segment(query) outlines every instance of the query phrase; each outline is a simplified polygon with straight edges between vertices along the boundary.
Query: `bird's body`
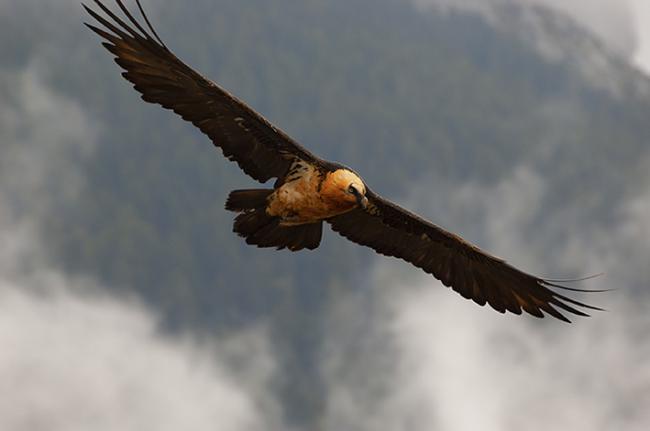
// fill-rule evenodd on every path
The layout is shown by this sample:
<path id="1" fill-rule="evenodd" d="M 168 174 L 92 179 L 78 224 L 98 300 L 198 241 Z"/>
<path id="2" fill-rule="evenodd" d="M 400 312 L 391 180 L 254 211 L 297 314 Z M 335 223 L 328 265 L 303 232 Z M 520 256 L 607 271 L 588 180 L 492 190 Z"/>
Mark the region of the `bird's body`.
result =
<path id="1" fill-rule="evenodd" d="M 356 198 L 348 190 L 351 184 L 357 184 L 361 190 L 365 193 L 363 182 L 356 174 L 347 169 L 343 168 L 332 171 L 324 171 L 302 160 L 296 162 L 291 168 L 286 177 L 280 179 L 280 184 L 269 197 L 266 213 L 281 218 L 281 225 L 288 226 L 320 222 L 352 210 L 357 206 Z"/>
<path id="2" fill-rule="evenodd" d="M 288 248 L 294 252 L 304 248 L 315 249 L 320 243 L 323 222 L 352 211 L 360 205 L 367 205 L 367 200 L 364 195 L 366 189 L 360 177 L 349 169 L 334 165 L 328 168 L 314 165 L 298 158 L 290 167 L 286 174 L 278 179 L 274 189 L 237 190 L 230 193 L 225 209 L 241 213 L 235 218 L 234 230 L 250 244 L 266 247 Z"/>
<path id="3" fill-rule="evenodd" d="M 319 222 L 331 216 L 337 215 L 338 203 L 325 202 L 318 191 L 322 189 L 326 174 L 320 171 L 314 167 L 303 162 L 296 162 L 297 167 L 292 169 L 287 177 L 282 179 L 282 184 L 274 190 L 269 197 L 266 213 L 280 218 L 280 224 L 286 226 L 298 225 Z"/>
<path id="4" fill-rule="evenodd" d="M 351 169 L 315 156 L 244 103 L 179 60 L 163 43 L 149 22 L 138 0 L 136 2 L 150 33 L 133 16 L 121 0 L 115 0 L 130 25 L 98 0 L 93 0 L 110 20 L 90 9 L 86 9 L 103 27 L 88 26 L 106 41 L 102 44 L 116 56 L 115 60 L 124 70 L 123 77 L 132 83 L 145 101 L 158 104 L 173 111 L 205 133 L 229 160 L 236 162 L 245 173 L 261 183 L 276 178 L 273 188 L 232 191 L 226 203 L 226 209 L 237 213 L 233 230 L 251 244 L 261 247 L 287 248 L 292 251 L 317 248 L 321 240 L 323 223 L 328 223 L 334 231 L 354 242 L 371 248 L 381 254 L 400 258 L 431 274 L 467 298 L 481 305 L 488 303 L 497 311 L 521 314 L 522 310 L 539 318 L 546 313 L 565 321 L 569 320 L 557 309 L 583 316 L 587 315 L 578 308 L 598 309 L 560 294 L 550 288 L 574 290 L 524 272 L 378 195 Z"/>

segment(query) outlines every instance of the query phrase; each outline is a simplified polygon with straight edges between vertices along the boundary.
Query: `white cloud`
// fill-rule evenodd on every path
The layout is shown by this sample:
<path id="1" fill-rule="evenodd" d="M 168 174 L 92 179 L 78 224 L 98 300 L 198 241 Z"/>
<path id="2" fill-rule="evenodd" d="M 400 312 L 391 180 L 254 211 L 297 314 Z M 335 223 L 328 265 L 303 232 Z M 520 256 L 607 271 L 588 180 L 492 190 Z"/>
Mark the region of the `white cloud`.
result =
<path id="1" fill-rule="evenodd" d="M 328 418 L 328 429 L 368 430 L 381 428 L 395 430 L 423 429 L 480 430 L 544 430 L 549 429 L 604 430 L 614 429 L 643 430 L 650 419 L 650 413 L 644 408 L 650 401 L 650 335 L 650 318 L 631 302 L 619 301 L 612 312 L 581 321 L 572 326 L 547 320 L 537 322 L 514 316 L 503 316 L 487 309 L 481 309 L 429 280 L 412 285 L 395 285 L 383 300 L 390 305 L 391 319 L 373 321 L 375 340 L 383 335 L 383 341 L 354 358 L 347 358 L 344 369 L 335 369 L 330 378 L 332 396 Z M 384 379 L 377 391 L 376 375 Z M 340 377 L 357 374 L 355 380 Z"/>
<path id="2" fill-rule="evenodd" d="M 627 0 L 525 0 L 531 3 L 538 4 L 556 9 L 569 15 L 604 40 L 609 46 L 627 57 L 632 57 L 638 46 L 637 28 L 634 24 L 634 15 L 632 9 Z"/>
<path id="3" fill-rule="evenodd" d="M 647 42 L 639 42 L 637 27 L 644 23 L 637 25 L 632 7 L 627 1 L 603 0 L 574 0 L 570 1 L 552 0 L 411 0 L 421 7 L 436 7 L 445 10 L 464 10 L 479 13 L 491 24 L 503 32 L 526 43 L 549 61 L 564 63 L 585 81 L 617 98 L 624 98 L 634 94 L 650 94 L 650 84 L 633 66 L 635 53 Z M 549 15 L 548 11 L 560 12 Z"/>
<path id="4" fill-rule="evenodd" d="M 0 237 L 3 245 L 0 255 L 0 272 L 5 275 L 44 265 L 45 257 L 38 241 L 42 219 L 50 214 L 52 209 L 71 202 L 84 185 L 76 161 L 92 154 L 98 128 L 98 124 L 85 114 L 83 109 L 77 102 L 52 91 L 45 85 L 39 73 L 40 68 L 33 63 L 23 70 L 9 72 L 0 71 L 0 94 L 2 98 L 0 109 Z"/>
<path id="5" fill-rule="evenodd" d="M 240 375 L 229 374 L 229 369 L 217 359 L 225 352 L 213 352 L 194 343 L 165 338 L 157 332 L 155 319 L 143 309 L 110 299 L 70 293 L 70 279 L 60 279 L 66 287 L 59 287 L 53 279 L 48 285 L 47 293 L 34 294 L 24 290 L 25 286 L 5 281 L 0 282 L 0 344 L 4 353 L 0 359 L 0 428 L 8 430 L 140 430 L 144 429 L 171 430 L 185 429 L 202 430 L 214 429 L 245 430 L 270 429 L 256 399 L 250 394 L 251 385 L 265 385 L 265 380 L 242 384 Z M 250 335 L 256 338 L 258 361 L 263 362 L 268 359 L 262 336 Z M 86 283 L 77 289 L 89 288 Z"/>
<path id="6" fill-rule="evenodd" d="M 596 34 L 613 49 L 627 57 L 631 57 L 636 50 L 638 43 L 633 11 L 627 0 L 414 0 L 416 4 L 423 6 L 434 5 L 446 8 L 453 8 L 474 11 L 489 15 L 495 6 L 511 3 L 525 5 L 537 5 L 551 8 L 571 16 L 573 19 Z"/>
<path id="7" fill-rule="evenodd" d="M 650 19 L 650 11 L 644 0 L 436 0 L 411 0 L 421 7 L 437 7 L 446 10 L 463 10 L 479 13 L 492 25 L 530 45 L 549 61 L 566 63 L 586 81 L 618 98 L 628 97 L 632 94 L 650 94 L 650 85 L 636 69 L 650 71 L 650 34 L 647 30 Z M 555 16 L 544 13 L 538 6 L 561 13 Z M 589 32 L 576 31 L 576 24 Z M 512 5 L 523 6 L 513 10 Z"/>
<path id="8" fill-rule="evenodd" d="M 637 65 L 648 74 L 650 71 L 650 3 L 646 0 L 630 0 L 634 14 L 635 27 L 639 38 L 638 48 L 635 53 L 634 60 Z"/>
<path id="9" fill-rule="evenodd" d="M 9 208 L 22 213 L 40 214 L 47 206 L 55 204 L 54 198 L 64 199 L 78 194 L 80 184 L 79 170 L 75 165 L 72 156 L 83 158 L 93 153 L 98 125 L 94 120 L 86 115 L 82 106 L 75 101 L 54 92 L 45 84 L 40 73 L 42 67 L 36 62 L 32 62 L 25 70 L 6 72 L 0 70 L 0 91 L 4 99 L 0 106 L 0 131 L 3 140 L 1 149 L 0 172 L 3 199 L 11 200 Z M 59 181 L 56 193 L 48 193 L 47 188 L 53 180 Z M 39 199 L 32 198 L 37 193 Z"/>

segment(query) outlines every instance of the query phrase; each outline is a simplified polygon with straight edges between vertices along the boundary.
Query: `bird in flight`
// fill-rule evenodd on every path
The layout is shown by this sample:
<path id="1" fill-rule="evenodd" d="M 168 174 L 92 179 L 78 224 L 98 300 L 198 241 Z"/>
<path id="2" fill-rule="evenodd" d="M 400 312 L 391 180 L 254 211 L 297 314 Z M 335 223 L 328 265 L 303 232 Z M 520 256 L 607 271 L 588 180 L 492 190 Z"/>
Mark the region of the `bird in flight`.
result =
<path id="1" fill-rule="evenodd" d="M 586 317 L 585 309 L 601 310 L 558 293 L 557 289 L 583 291 L 562 286 L 556 281 L 533 276 L 482 250 L 458 236 L 439 227 L 376 194 L 352 169 L 317 157 L 240 100 L 184 63 L 169 50 L 155 31 L 138 0 L 135 0 L 143 21 L 138 21 L 121 0 L 114 0 L 124 16 L 119 16 L 98 0 L 93 0 L 103 15 L 83 5 L 86 10 L 99 24 L 87 26 L 104 39 L 103 46 L 115 56 L 116 63 L 125 71 L 121 75 L 131 82 L 144 100 L 171 110 L 200 129 L 229 160 L 236 162 L 245 173 L 261 183 L 276 179 L 273 188 L 231 191 L 225 209 L 238 213 L 234 221 L 234 231 L 252 245 L 295 251 L 318 248 L 321 240 L 323 223 L 329 224 L 334 231 L 353 242 L 373 249 L 380 254 L 400 258 L 434 276 L 447 286 L 480 305 L 488 304 L 497 311 L 519 314 L 523 311 L 540 318 L 547 314 L 569 323 L 563 312 Z"/>

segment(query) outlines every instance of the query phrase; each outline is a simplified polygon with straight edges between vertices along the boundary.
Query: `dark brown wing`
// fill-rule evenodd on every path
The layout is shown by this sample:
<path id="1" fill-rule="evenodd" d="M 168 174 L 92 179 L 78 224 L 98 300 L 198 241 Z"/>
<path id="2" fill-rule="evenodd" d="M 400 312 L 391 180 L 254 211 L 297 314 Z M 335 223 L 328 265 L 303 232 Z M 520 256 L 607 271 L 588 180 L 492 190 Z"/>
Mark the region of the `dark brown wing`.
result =
<path id="1" fill-rule="evenodd" d="M 601 310 L 554 292 L 551 288 L 569 289 L 521 271 L 502 260 L 485 252 L 464 240 L 388 201 L 368 190 L 366 196 L 369 200 L 366 210 L 356 209 L 328 220 L 334 230 L 351 241 L 372 248 L 381 254 L 400 258 L 433 275 L 446 286 L 452 288 L 466 298 L 471 299 L 480 305 L 487 303 L 502 314 L 507 310 L 518 315 L 523 310 L 537 317 L 543 317 L 545 312 L 563 321 L 570 322 L 558 309 L 582 316 L 588 315 L 575 307 Z"/>
<path id="2" fill-rule="evenodd" d="M 214 83 L 203 77 L 180 60 L 165 46 L 151 26 L 138 0 L 137 4 L 151 33 L 147 32 L 125 7 L 121 0 L 115 2 L 123 12 L 131 25 L 120 18 L 97 0 L 93 0 L 110 19 L 105 18 L 84 5 L 84 7 L 105 29 L 85 24 L 106 40 L 103 45 L 116 56 L 115 61 L 126 71 L 121 75 L 134 84 L 135 89 L 142 94 L 142 99 L 148 102 L 157 103 L 173 111 L 208 135 L 216 146 L 221 148 L 227 158 L 238 163 L 247 174 L 261 182 L 284 175 L 293 160 L 297 158 L 318 164 L 324 163 L 241 101 L 234 97 Z"/>

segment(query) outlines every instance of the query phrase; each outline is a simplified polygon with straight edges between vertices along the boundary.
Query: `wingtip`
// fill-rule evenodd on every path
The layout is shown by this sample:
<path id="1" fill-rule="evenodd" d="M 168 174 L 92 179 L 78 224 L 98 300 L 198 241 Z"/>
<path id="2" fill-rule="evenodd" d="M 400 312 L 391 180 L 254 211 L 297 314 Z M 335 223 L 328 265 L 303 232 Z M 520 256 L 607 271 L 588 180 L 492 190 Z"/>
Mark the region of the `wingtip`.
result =
<path id="1" fill-rule="evenodd" d="M 549 282 L 564 283 L 578 282 L 585 281 L 601 277 L 605 275 L 605 272 L 595 274 L 591 275 L 577 278 L 559 279 L 544 278 L 544 280 Z"/>
<path id="2" fill-rule="evenodd" d="M 543 279 L 543 283 L 547 286 L 567 291 L 582 293 L 601 293 L 614 291 L 619 290 L 615 288 L 603 289 L 585 289 L 573 288 L 558 284 L 547 279 Z"/>
<path id="3" fill-rule="evenodd" d="M 548 309 L 544 309 L 544 310 L 548 315 L 553 317 L 563 322 L 571 324 L 573 322 L 563 314 L 553 307 L 549 305 Z M 581 315 L 585 313 L 577 312 L 576 314 Z"/>
<path id="4" fill-rule="evenodd" d="M 84 27 L 85 26 L 94 32 L 99 34 L 100 29 L 93 25 L 89 23 L 85 22 L 83 22 Z"/>
<path id="5" fill-rule="evenodd" d="M 604 276 L 606 274 L 603 272 L 585 277 L 576 278 L 572 279 L 561 279 L 541 278 L 542 283 L 548 286 L 555 288 L 573 292 L 584 293 L 600 293 L 614 291 L 619 290 L 615 288 L 605 289 L 582 289 L 569 287 L 559 283 L 571 283 L 585 281 L 593 279 Z"/>
<path id="6" fill-rule="evenodd" d="M 537 319 L 544 319 L 547 317 L 551 317 L 564 323 L 572 324 L 573 322 L 563 314 L 554 308 L 549 306 L 549 307 L 543 309 L 539 309 L 534 312 L 529 311 L 531 310 L 524 310 L 526 314 L 533 317 Z"/>

